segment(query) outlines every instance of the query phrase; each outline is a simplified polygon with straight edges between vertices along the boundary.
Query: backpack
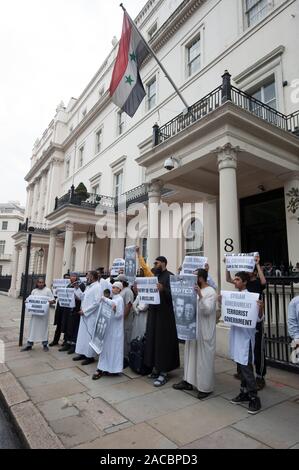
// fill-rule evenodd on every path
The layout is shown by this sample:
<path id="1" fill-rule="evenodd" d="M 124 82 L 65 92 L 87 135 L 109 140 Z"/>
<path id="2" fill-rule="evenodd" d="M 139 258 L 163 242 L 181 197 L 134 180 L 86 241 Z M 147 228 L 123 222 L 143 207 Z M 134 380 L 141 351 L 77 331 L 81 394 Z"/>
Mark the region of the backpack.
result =
<path id="1" fill-rule="evenodd" d="M 136 373 L 142 375 L 146 375 L 151 372 L 151 368 L 147 367 L 144 363 L 145 340 L 145 334 L 142 338 L 138 337 L 132 340 L 130 344 L 129 361 L 129 365 L 132 370 Z"/>

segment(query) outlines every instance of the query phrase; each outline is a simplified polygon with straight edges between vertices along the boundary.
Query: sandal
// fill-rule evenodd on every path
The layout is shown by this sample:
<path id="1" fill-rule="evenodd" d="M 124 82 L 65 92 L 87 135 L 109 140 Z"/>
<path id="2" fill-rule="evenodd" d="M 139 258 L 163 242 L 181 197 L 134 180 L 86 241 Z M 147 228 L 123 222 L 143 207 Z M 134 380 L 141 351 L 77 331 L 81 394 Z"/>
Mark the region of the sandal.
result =
<path id="1" fill-rule="evenodd" d="M 184 380 L 182 380 L 182 381 L 178 383 L 173 385 L 173 388 L 177 390 L 186 390 L 190 391 L 193 390 L 193 386 L 189 383 Z"/>
<path id="2" fill-rule="evenodd" d="M 160 375 L 154 382 L 153 384 L 155 387 L 159 387 L 164 385 L 166 384 L 168 379 L 166 378 L 168 377 L 164 376 Z"/>
<path id="3" fill-rule="evenodd" d="M 96 380 L 100 379 L 103 376 L 108 375 L 108 373 L 101 370 L 97 370 L 95 374 L 93 374 L 92 379 L 92 380 Z"/>

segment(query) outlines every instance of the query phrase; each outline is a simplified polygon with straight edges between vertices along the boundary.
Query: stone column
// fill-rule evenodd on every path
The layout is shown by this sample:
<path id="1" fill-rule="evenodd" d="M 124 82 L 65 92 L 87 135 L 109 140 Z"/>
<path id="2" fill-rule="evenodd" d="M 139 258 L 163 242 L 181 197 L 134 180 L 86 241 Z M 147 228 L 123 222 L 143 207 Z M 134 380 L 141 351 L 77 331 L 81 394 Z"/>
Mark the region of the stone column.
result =
<path id="1" fill-rule="evenodd" d="M 161 200 L 161 190 L 163 185 L 161 181 L 157 181 L 151 183 L 148 190 L 148 260 L 148 264 L 151 265 L 154 261 L 160 254 L 160 214 L 159 207 Z"/>
<path id="2" fill-rule="evenodd" d="M 286 214 L 286 219 L 287 237 L 288 247 L 289 263 L 290 261 L 294 267 L 298 261 L 299 263 L 299 210 L 294 213 L 290 212 L 287 207 L 290 201 L 290 197 L 287 196 L 287 193 L 293 188 L 299 190 L 299 173 L 297 172 L 289 176 L 289 178 L 285 182 L 284 186 Z"/>
<path id="3" fill-rule="evenodd" d="M 50 237 L 48 251 L 47 263 L 46 276 L 46 284 L 47 286 L 51 286 L 53 279 L 54 265 L 55 261 L 55 257 L 56 241 L 57 231 L 55 230 L 51 230 L 50 233 Z"/>
<path id="4" fill-rule="evenodd" d="M 239 149 L 238 147 L 233 148 L 229 143 L 224 146 L 216 150 L 218 157 L 219 181 L 219 209 L 220 231 L 220 247 L 221 279 L 221 288 L 228 288 L 228 285 L 225 280 L 225 266 L 222 260 L 225 253 L 240 253 L 239 209 L 237 189 L 237 179 L 236 175 L 237 163 L 237 156 Z"/>
<path id="5" fill-rule="evenodd" d="M 208 257 L 208 263 L 210 268 L 209 272 L 213 279 L 217 283 L 218 287 L 220 283 L 220 276 L 219 253 L 219 236 L 218 213 L 218 198 L 214 197 L 208 197 L 203 203 L 203 215 L 204 237 L 204 255 Z"/>
<path id="6" fill-rule="evenodd" d="M 71 260 L 72 250 L 73 238 L 74 226 L 72 223 L 68 222 L 65 225 L 65 238 L 64 247 L 63 262 L 62 275 L 71 269 Z"/>
<path id="7" fill-rule="evenodd" d="M 31 218 L 32 222 L 38 222 L 37 218 L 36 213 L 38 210 L 39 198 L 38 200 L 39 186 L 39 179 L 36 179 L 34 185 L 33 199 L 32 203 L 32 207 Z"/>
<path id="8" fill-rule="evenodd" d="M 23 243 L 20 248 L 21 250 L 19 256 L 18 271 L 17 269 L 16 284 L 15 295 L 17 298 L 20 294 L 21 287 L 22 275 L 25 271 L 26 256 L 27 248 L 27 243 Z"/>
<path id="9" fill-rule="evenodd" d="M 20 247 L 15 245 L 14 248 L 13 259 L 12 270 L 12 274 L 11 285 L 9 290 L 8 295 L 13 297 L 17 297 L 16 294 L 16 286 L 18 270 L 19 263 Z"/>
<path id="10" fill-rule="evenodd" d="M 39 223 L 43 223 L 44 215 L 43 208 L 45 200 L 45 196 L 44 194 L 46 182 L 46 175 L 43 171 L 41 178 L 40 187 L 40 195 L 38 207 L 38 221 Z"/>

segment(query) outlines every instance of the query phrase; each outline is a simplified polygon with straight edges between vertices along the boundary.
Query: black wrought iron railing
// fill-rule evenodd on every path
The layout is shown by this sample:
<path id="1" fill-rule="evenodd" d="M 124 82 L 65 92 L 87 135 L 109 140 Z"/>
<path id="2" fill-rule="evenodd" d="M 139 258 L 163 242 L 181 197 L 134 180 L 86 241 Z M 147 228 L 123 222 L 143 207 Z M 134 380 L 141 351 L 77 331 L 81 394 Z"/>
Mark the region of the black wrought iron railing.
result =
<path id="1" fill-rule="evenodd" d="M 7 292 L 9 291 L 11 283 L 11 280 L 12 276 L 10 275 L 1 275 L 0 278 L 0 291 Z"/>
<path id="2" fill-rule="evenodd" d="M 267 362 L 271 365 L 285 368 L 299 373 L 299 364 L 293 364 L 290 359 L 291 355 L 291 339 L 288 332 L 288 306 L 293 297 L 299 293 L 299 272 L 297 276 L 277 277 L 268 277 L 266 289 L 264 294 L 265 316 L 264 329 L 265 349 Z"/>
<path id="3" fill-rule="evenodd" d="M 28 222 L 23 223 L 19 223 L 19 232 L 27 232 L 28 230 L 33 232 L 42 234 L 43 233 L 47 234 L 49 230 L 47 224 L 43 224 L 33 223 L 29 220 Z"/>
<path id="4" fill-rule="evenodd" d="M 299 137 L 299 110 L 291 114 L 286 115 L 267 105 L 239 89 L 231 85 L 231 75 L 226 71 L 222 77 L 222 85 L 221 85 L 194 104 L 187 110 L 160 127 L 157 124 L 153 126 L 153 146 L 158 145 L 173 137 L 191 125 L 217 109 L 221 105 L 228 101 L 245 110 L 253 114 L 271 124 L 295 135 Z"/>

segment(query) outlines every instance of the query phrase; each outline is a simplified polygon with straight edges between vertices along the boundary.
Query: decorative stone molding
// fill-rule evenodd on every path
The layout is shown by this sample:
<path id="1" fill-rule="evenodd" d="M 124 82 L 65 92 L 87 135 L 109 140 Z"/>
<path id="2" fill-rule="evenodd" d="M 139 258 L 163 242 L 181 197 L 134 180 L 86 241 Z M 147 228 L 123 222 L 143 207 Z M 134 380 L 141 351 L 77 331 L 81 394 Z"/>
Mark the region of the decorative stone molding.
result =
<path id="1" fill-rule="evenodd" d="M 65 231 L 74 231 L 74 224 L 71 222 L 66 222 L 65 225 Z"/>
<path id="2" fill-rule="evenodd" d="M 157 181 L 152 181 L 148 186 L 148 196 L 149 198 L 156 197 L 160 197 L 161 195 L 161 191 L 163 187 L 163 182 L 159 180 L 155 180 Z"/>
<path id="3" fill-rule="evenodd" d="M 236 169 L 237 167 L 237 156 L 240 151 L 240 147 L 233 147 L 229 142 L 222 147 L 218 147 L 215 151 L 217 155 L 218 159 L 218 167 L 219 171 L 230 168 Z"/>

